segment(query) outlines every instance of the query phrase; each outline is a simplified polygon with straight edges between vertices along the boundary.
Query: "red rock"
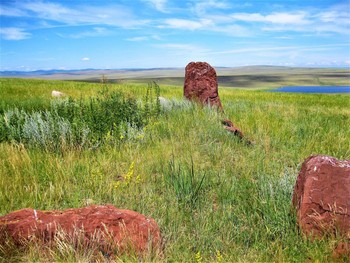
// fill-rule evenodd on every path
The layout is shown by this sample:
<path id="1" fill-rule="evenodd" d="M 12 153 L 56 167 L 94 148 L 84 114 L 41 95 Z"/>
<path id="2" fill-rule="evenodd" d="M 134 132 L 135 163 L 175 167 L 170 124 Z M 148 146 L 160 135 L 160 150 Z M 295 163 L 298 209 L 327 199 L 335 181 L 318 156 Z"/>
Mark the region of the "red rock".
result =
<path id="1" fill-rule="evenodd" d="M 24 209 L 10 213 L 0 217 L 0 244 L 6 240 L 6 237 L 11 237 L 15 244 L 19 246 L 24 245 L 29 241 L 38 239 L 47 243 L 54 240 L 54 237 L 58 235 L 60 231 L 65 233 L 65 237 L 69 237 L 70 241 L 74 239 L 73 235 L 81 232 L 87 246 L 91 240 L 98 241 L 99 248 L 106 254 L 111 254 L 115 251 L 124 251 L 131 248 L 135 253 L 142 253 L 146 251 L 150 248 L 155 249 L 160 248 L 161 238 L 159 227 L 154 220 L 138 213 L 133 211 L 118 209 L 111 205 L 97 206 L 88 206 L 88 207 L 58 211 L 43 211 L 31 209 Z"/>
<path id="2" fill-rule="evenodd" d="M 332 257 L 336 259 L 343 257 L 347 257 L 350 256 L 350 243 L 344 242 L 340 242 L 340 244 L 339 242 L 333 251 L 332 256 Z"/>
<path id="3" fill-rule="evenodd" d="M 244 137 L 244 136 L 241 130 L 233 124 L 233 122 L 227 119 L 226 119 L 222 121 L 222 125 L 223 124 L 225 129 L 231 132 L 235 135 L 239 137 L 241 139 L 245 138 Z"/>
<path id="4" fill-rule="evenodd" d="M 308 157 L 303 163 L 295 185 L 292 201 L 297 213 L 297 221 L 301 229 L 304 233 L 313 237 L 321 237 L 326 234 L 339 235 L 350 238 L 350 160 L 346 160 L 342 161 L 330 156 L 317 155 Z"/>
<path id="5" fill-rule="evenodd" d="M 185 71 L 184 96 L 188 99 L 193 101 L 197 101 L 204 105 L 210 105 L 222 110 L 222 105 L 219 97 L 218 90 L 218 86 L 217 77 L 215 69 L 205 62 L 191 62 L 186 66 Z"/>
<path id="6" fill-rule="evenodd" d="M 225 129 L 230 132 L 234 134 L 236 136 L 242 141 L 244 140 L 247 145 L 252 145 L 253 143 L 245 137 L 243 133 L 239 128 L 235 126 L 233 122 L 227 119 L 226 119 L 222 121 L 222 125 L 223 124 Z"/>
<path id="7" fill-rule="evenodd" d="M 203 105 L 209 105 L 217 108 L 223 111 L 223 109 L 218 93 L 218 86 L 217 77 L 215 69 L 205 62 L 191 62 L 186 66 L 185 71 L 184 94 L 185 97 L 190 100 L 199 102 Z M 229 120 L 223 120 L 224 128 L 240 138 L 242 140 L 244 136 L 241 130 L 237 127 Z M 248 145 L 252 142 L 247 141 Z"/>

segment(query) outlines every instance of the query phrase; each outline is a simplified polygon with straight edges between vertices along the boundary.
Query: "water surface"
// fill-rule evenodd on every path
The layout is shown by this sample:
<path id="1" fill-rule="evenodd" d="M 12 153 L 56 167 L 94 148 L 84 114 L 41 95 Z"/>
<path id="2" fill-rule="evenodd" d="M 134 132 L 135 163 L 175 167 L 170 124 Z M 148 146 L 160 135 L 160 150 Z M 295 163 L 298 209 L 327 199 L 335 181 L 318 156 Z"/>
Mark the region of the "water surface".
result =
<path id="1" fill-rule="evenodd" d="M 303 93 L 350 93 L 350 86 L 284 86 L 286 87 L 277 88 L 279 89 L 269 90 L 272 92 L 284 92 Z"/>

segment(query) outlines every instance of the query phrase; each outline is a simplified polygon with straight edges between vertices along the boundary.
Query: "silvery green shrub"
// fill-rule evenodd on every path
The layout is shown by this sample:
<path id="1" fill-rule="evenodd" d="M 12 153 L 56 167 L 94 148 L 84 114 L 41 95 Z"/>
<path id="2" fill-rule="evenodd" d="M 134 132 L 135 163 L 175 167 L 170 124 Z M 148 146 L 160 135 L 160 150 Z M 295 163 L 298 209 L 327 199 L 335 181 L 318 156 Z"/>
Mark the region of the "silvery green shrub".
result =
<path id="1" fill-rule="evenodd" d="M 49 109 L 42 111 L 28 112 L 22 109 L 15 109 L 9 110 L 0 115 L 0 142 L 4 141 L 17 142 L 51 151 L 59 151 L 66 148 L 94 148 L 108 141 L 108 143 L 117 143 L 126 139 L 142 138 L 143 133 L 142 129 L 151 119 L 156 117 L 160 114 L 159 93 L 159 85 L 148 85 L 146 100 L 141 105 L 135 98 L 125 97 L 121 92 L 112 92 L 104 91 L 97 96 L 86 101 L 70 98 L 56 99 L 52 101 Z M 155 88 L 156 92 L 151 91 Z"/>

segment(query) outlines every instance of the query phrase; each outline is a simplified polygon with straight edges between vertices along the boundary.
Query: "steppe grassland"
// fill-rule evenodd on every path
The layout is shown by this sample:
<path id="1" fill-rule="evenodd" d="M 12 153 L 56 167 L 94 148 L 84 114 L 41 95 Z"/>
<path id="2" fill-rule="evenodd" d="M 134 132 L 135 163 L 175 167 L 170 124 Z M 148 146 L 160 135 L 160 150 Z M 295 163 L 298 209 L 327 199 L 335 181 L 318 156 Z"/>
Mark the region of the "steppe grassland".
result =
<path id="1" fill-rule="evenodd" d="M 330 261 L 335 241 L 327 238 L 312 242 L 301 235 L 296 225 L 294 212 L 291 208 L 291 195 L 301 162 L 311 154 L 327 154 L 342 159 L 350 159 L 350 124 L 349 95 L 322 95 L 273 93 L 240 89 L 220 88 L 219 93 L 226 112 L 222 115 L 213 110 L 190 104 L 179 104 L 171 110 L 165 111 L 146 126 L 143 138 L 125 141 L 117 145 L 105 145 L 93 150 L 68 150 L 58 153 L 49 152 L 13 142 L 1 142 L 0 147 L 0 214 L 27 207 L 39 209 L 61 209 L 84 206 L 90 204 L 112 204 L 117 207 L 134 210 L 154 218 L 161 227 L 165 242 L 164 256 L 154 257 L 153 261 L 202 262 L 222 261 L 227 262 L 277 261 L 291 262 L 316 261 L 325 262 Z M 45 109 L 50 103 L 52 90 L 59 90 L 76 98 L 93 96 L 104 87 L 100 84 L 53 81 L 6 79 L 0 79 L 1 111 L 5 111 L 9 107 L 23 107 L 29 110 Z M 0 250 L 0 258 L 4 261 L 87 261 L 93 258 L 92 254 L 71 250 L 67 244 L 66 249 L 52 248 L 45 252 L 41 246 L 33 246 L 26 250 Z M 254 144 L 249 146 L 225 131 L 219 121 L 224 117 L 231 119 Z M 109 84 L 109 90 L 119 90 L 141 99 L 145 96 L 147 84 Z M 161 86 L 161 97 L 182 100 L 182 88 L 172 86 Z M 122 255 L 119 260 L 138 261 L 133 255 Z M 119 179 L 127 174 L 131 177 L 128 184 Z"/>

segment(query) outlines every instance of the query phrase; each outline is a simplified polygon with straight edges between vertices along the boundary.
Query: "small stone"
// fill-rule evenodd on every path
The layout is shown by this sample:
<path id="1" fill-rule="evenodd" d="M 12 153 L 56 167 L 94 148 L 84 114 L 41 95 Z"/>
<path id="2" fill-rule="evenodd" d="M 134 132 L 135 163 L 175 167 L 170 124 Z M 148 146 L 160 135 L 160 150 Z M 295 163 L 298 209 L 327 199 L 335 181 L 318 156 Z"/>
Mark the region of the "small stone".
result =
<path id="1" fill-rule="evenodd" d="M 66 95 L 62 92 L 53 90 L 51 94 L 53 98 L 54 97 L 63 97 Z"/>
<path id="2" fill-rule="evenodd" d="M 222 121 L 222 125 L 223 124 L 225 129 L 231 132 L 235 135 L 239 137 L 241 139 L 245 138 L 244 137 L 244 136 L 241 130 L 233 124 L 233 122 L 227 119 L 226 119 Z"/>

